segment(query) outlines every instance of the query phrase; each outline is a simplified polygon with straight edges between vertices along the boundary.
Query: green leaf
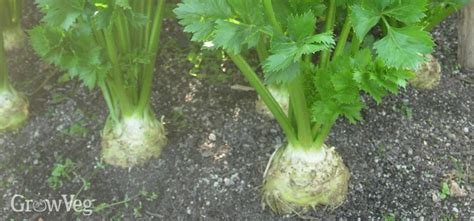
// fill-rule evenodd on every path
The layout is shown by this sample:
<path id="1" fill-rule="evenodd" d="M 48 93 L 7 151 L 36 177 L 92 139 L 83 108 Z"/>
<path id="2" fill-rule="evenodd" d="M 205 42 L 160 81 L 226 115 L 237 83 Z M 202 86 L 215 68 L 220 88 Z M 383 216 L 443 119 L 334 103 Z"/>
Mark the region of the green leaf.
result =
<path id="1" fill-rule="evenodd" d="M 335 43 L 331 33 L 321 33 L 313 36 L 309 36 L 297 42 L 287 38 L 274 39 L 271 51 L 272 53 L 263 64 L 266 82 L 270 84 L 276 83 L 279 84 L 289 82 L 300 73 L 300 62 L 303 56 L 308 54 L 312 54 L 316 52 L 330 49 Z"/>
<path id="2" fill-rule="evenodd" d="M 256 26 L 265 26 L 265 15 L 264 13 L 262 0 L 227 0 L 227 1 L 231 7 L 234 14 L 236 18 L 238 18 L 244 23 Z"/>
<path id="3" fill-rule="evenodd" d="M 425 15 L 427 0 L 391 0 L 390 6 L 386 8 L 383 12 L 383 14 L 393 18 L 406 24 L 413 24 L 419 22 Z"/>
<path id="4" fill-rule="evenodd" d="M 33 48 L 36 52 L 39 55 L 49 62 L 55 64 L 59 64 L 62 58 L 63 50 L 60 46 L 64 40 L 64 35 L 61 30 L 62 29 L 46 26 L 38 26 L 29 31 L 31 42 Z"/>
<path id="5" fill-rule="evenodd" d="M 239 54 L 243 45 L 247 45 L 247 48 L 251 48 L 256 46 L 260 38 L 260 30 L 258 27 L 254 26 L 243 25 L 240 23 L 229 22 L 229 21 L 218 20 L 215 33 L 215 36 L 212 41 L 215 45 L 225 50 L 234 54 Z"/>
<path id="6" fill-rule="evenodd" d="M 351 15 L 353 28 L 359 39 L 363 39 L 368 32 L 379 23 L 382 18 L 386 19 L 388 17 L 397 20 L 406 24 L 414 24 L 421 21 L 421 19 L 425 16 L 424 11 L 426 10 L 427 0 L 385 0 L 381 1 L 363 0 L 353 6 Z"/>
<path id="7" fill-rule="evenodd" d="M 364 8 L 359 5 L 355 5 L 352 9 L 351 18 L 353 22 L 352 23 L 354 31 L 359 39 L 364 39 L 364 38 L 369 31 L 380 21 L 380 14 L 375 11 L 369 10 Z"/>
<path id="8" fill-rule="evenodd" d="M 183 3 L 178 4 L 178 7 L 174 11 L 180 21 L 178 22 L 185 27 L 184 32 L 194 33 L 193 34 L 192 40 L 201 42 L 210 41 L 212 37 L 216 25 L 216 21 L 220 19 L 227 19 L 233 16 L 231 7 L 227 3 L 227 1 L 219 0 L 184 0 Z"/>
<path id="9" fill-rule="evenodd" d="M 129 1 L 130 0 L 115 0 L 115 4 L 124 9 L 131 9 L 131 7 Z"/>
<path id="10" fill-rule="evenodd" d="M 85 0 L 76 0 L 72 1 L 66 0 L 35 0 L 41 10 L 45 15 L 42 20 L 43 21 L 53 26 L 58 26 L 64 29 L 64 30 L 68 30 L 74 23 L 79 16 L 80 16 L 84 9 L 85 5 Z"/>
<path id="11" fill-rule="evenodd" d="M 315 15 L 311 12 L 310 11 L 300 15 L 290 15 L 288 19 L 288 31 L 290 38 L 291 38 L 296 41 L 299 41 L 303 39 L 312 35 L 313 35 L 315 29 L 316 23 L 316 19 Z"/>
<path id="12" fill-rule="evenodd" d="M 421 30 L 423 28 L 416 26 L 409 26 L 402 28 L 389 28 L 387 36 L 375 43 L 374 46 L 378 55 L 388 66 L 396 68 L 405 68 L 416 69 L 418 64 L 425 60 L 424 55 L 431 53 L 434 44 L 429 33 Z"/>
<path id="13" fill-rule="evenodd" d="M 360 112 L 364 107 L 364 105 L 360 97 L 358 84 L 354 79 L 354 74 L 353 67 L 350 56 L 341 56 L 334 60 L 333 60 L 327 68 L 320 68 L 315 74 L 314 84 L 317 91 L 317 95 L 312 103 L 313 121 L 322 124 L 329 124 L 335 121 L 340 116 L 344 116 L 352 123 L 362 119 Z"/>

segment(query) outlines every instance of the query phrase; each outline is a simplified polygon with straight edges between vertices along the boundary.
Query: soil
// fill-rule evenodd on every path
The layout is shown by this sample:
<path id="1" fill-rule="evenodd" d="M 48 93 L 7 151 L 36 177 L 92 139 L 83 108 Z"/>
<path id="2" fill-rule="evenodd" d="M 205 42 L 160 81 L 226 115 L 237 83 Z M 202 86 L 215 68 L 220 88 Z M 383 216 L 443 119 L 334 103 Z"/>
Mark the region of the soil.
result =
<path id="1" fill-rule="evenodd" d="M 64 82 L 60 71 L 41 62 L 27 43 L 23 49 L 9 52 L 10 73 L 17 89 L 27 93 L 31 106 L 31 117 L 21 130 L 0 135 L 0 209 L 0 220 L 18 219 L 45 220 L 241 220 L 298 220 L 304 218 L 398 218 L 430 217 L 465 220 L 474 217 L 472 202 L 474 198 L 472 163 L 474 140 L 474 73 L 465 72 L 458 67 L 456 60 L 458 18 L 454 15 L 433 32 L 438 46 L 435 55 L 442 62 L 443 78 L 439 87 L 430 91 L 419 91 L 408 88 L 399 94 L 388 96 L 380 106 L 368 100 L 368 107 L 363 113 L 364 121 L 354 126 L 341 119 L 332 131 L 327 143 L 336 147 L 352 174 L 346 202 L 338 209 L 319 208 L 303 217 L 280 217 L 262 208 L 260 198 L 263 171 L 272 152 L 285 142 L 283 134 L 275 121 L 257 113 L 255 109 L 256 92 L 232 89 L 236 85 L 248 85 L 231 62 L 215 52 L 199 52 L 199 47 L 188 42 L 188 37 L 172 17 L 166 20 L 161 52 L 158 59 L 152 102 L 154 111 L 165 119 L 169 143 L 159 159 L 152 160 L 141 168 L 119 169 L 103 164 L 100 159 L 100 132 L 107 118 L 107 108 L 98 90 L 89 90 L 75 80 Z M 17 213 L 11 210 L 10 201 L 16 193 L 31 199 L 60 199 L 62 194 L 78 194 L 78 199 L 96 199 L 94 205 L 119 203 L 94 213 L 90 216 L 64 211 L 49 213 Z M 464 197 L 449 196 L 445 199 L 437 198 L 448 176 L 468 190 L 469 195 Z M 75 164 L 70 170 L 69 177 L 61 178 L 61 183 L 56 190 L 48 182 L 54 168 L 68 158 Z M 24 18 L 25 28 L 31 28 L 42 17 L 30 3 Z M 89 185 L 82 190 L 84 179 Z"/>

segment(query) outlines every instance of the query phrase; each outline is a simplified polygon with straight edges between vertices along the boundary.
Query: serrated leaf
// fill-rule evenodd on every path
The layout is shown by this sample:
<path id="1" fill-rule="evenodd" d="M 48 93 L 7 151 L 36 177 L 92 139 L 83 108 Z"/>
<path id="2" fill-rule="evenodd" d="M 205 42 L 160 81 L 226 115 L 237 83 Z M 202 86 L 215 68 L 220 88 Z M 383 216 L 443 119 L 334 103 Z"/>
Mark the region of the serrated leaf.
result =
<path id="1" fill-rule="evenodd" d="M 290 15 L 288 19 L 288 29 L 289 37 L 295 41 L 299 41 L 303 39 L 313 35 L 315 28 L 316 23 L 316 19 L 315 15 L 311 12 L 310 11 L 300 15 Z"/>
<path id="2" fill-rule="evenodd" d="M 36 53 L 51 63 L 56 64 L 60 63 L 61 57 L 63 53 L 63 49 L 57 46 L 61 45 L 64 40 L 64 36 L 61 30 L 57 28 L 46 26 L 38 26 L 29 31 L 32 46 Z"/>
<path id="3" fill-rule="evenodd" d="M 247 48 L 251 48 L 256 46 L 260 38 L 260 32 L 259 28 L 255 26 L 243 25 L 227 21 L 218 20 L 215 29 L 215 35 L 212 41 L 215 45 L 225 50 L 234 54 L 239 54 L 243 45 L 247 45 Z"/>
<path id="4" fill-rule="evenodd" d="M 36 5 L 37 3 L 41 10 L 45 15 L 42 20 L 42 21 L 47 23 L 53 26 L 58 26 L 64 29 L 64 30 L 68 30 L 73 24 L 79 16 L 80 16 L 84 9 L 85 4 L 85 0 L 76 0 L 72 1 L 66 0 L 36 0 Z"/>
<path id="5" fill-rule="evenodd" d="M 375 43 L 374 46 L 378 55 L 389 67 L 400 68 L 406 68 L 415 69 L 419 63 L 424 61 L 424 55 L 431 53 L 434 44 L 429 33 L 421 30 L 423 28 L 416 26 L 408 26 L 410 27 L 398 28 L 389 28 L 388 31 L 387 36 Z"/>
<path id="6" fill-rule="evenodd" d="M 304 55 L 311 54 L 319 51 L 328 50 L 333 46 L 334 42 L 332 35 L 329 33 L 322 33 L 304 38 L 298 42 L 293 41 L 287 38 L 282 38 L 278 40 L 275 40 L 271 50 L 272 54 L 266 60 L 263 65 L 266 81 L 268 83 L 279 83 L 277 84 L 285 83 L 292 80 L 299 72 L 299 65 L 300 61 Z"/>
<path id="7" fill-rule="evenodd" d="M 390 5 L 384 10 L 383 14 L 393 18 L 406 24 L 411 24 L 419 22 L 425 15 L 427 0 L 392 0 Z"/>
<path id="8" fill-rule="evenodd" d="M 375 11 L 370 10 L 363 7 L 359 5 L 355 5 L 352 9 L 351 18 L 353 22 L 352 23 L 354 31 L 359 39 L 364 39 L 364 38 L 369 31 L 380 21 L 380 14 Z"/>
<path id="9" fill-rule="evenodd" d="M 178 4 L 178 7 L 174 11 L 180 21 L 178 22 L 185 27 L 184 32 L 194 33 L 193 34 L 192 40 L 202 42 L 210 41 L 216 25 L 216 21 L 221 19 L 224 20 L 233 16 L 231 7 L 227 3 L 227 1 L 217 0 L 184 0 L 183 3 Z"/>
<path id="10" fill-rule="evenodd" d="M 421 21 L 421 20 L 425 15 L 426 7 L 426 0 L 385 0 L 381 1 L 363 0 L 353 5 L 351 15 L 353 28 L 359 39 L 363 39 L 368 32 L 379 23 L 382 18 L 388 17 L 397 20 L 406 24 L 414 24 Z"/>
<path id="11" fill-rule="evenodd" d="M 258 26 L 264 26 L 265 20 L 265 16 L 263 8 L 262 0 L 227 0 L 237 18 L 238 18 L 244 22 L 244 23 L 253 25 Z"/>
<path id="12" fill-rule="evenodd" d="M 115 0 L 115 4 L 124 9 L 131 9 L 131 7 L 129 1 L 130 0 Z"/>

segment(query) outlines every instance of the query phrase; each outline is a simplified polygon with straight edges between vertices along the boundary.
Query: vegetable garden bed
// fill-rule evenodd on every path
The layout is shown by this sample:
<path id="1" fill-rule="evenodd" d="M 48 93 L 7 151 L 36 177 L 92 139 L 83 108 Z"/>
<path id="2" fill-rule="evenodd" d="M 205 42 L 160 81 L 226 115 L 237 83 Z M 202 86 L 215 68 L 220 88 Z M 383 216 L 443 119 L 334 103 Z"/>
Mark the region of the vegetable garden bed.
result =
<path id="1" fill-rule="evenodd" d="M 30 46 L 8 52 L 9 69 L 16 88 L 28 95 L 30 103 L 30 118 L 20 130 L 0 135 L 0 207 L 0 220 L 19 219 L 70 220 L 75 218 L 97 220 L 103 219 L 134 220 L 138 218 L 164 220 L 296 220 L 300 218 L 274 215 L 268 210 L 263 210 L 261 204 L 261 186 L 267 162 L 274 150 L 286 141 L 276 121 L 255 111 L 256 92 L 244 88 L 249 85 L 230 60 L 217 51 L 201 52 L 198 45 L 189 42 L 189 36 L 183 32 L 175 19 L 167 17 L 165 21 L 156 68 L 161 75 L 154 79 L 151 104 L 154 111 L 163 115 L 168 137 L 168 144 L 158 159 L 153 159 L 141 167 L 119 170 L 100 161 L 101 130 L 108 116 L 107 107 L 99 91 L 86 89 L 79 81 L 66 79 L 59 70 L 42 62 L 35 54 Z M 368 108 L 362 112 L 363 122 L 353 125 L 344 119 L 339 119 L 329 136 L 328 143 L 337 148 L 351 174 L 347 199 L 342 206 L 334 210 L 320 207 L 301 218 L 343 217 L 344 218 L 413 218 L 422 216 L 426 218 L 467 219 L 474 216 L 473 202 L 472 163 L 474 140 L 474 73 L 463 72 L 456 64 L 457 16 L 452 16 L 433 32 L 437 45 L 435 56 L 442 62 L 443 76 L 440 86 L 430 91 L 418 91 L 409 87 L 397 95 L 390 95 L 379 105 L 367 98 Z M 18 213 L 11 210 L 10 201 L 16 193 L 32 199 L 59 199 L 62 194 L 78 194 L 79 199 L 95 199 L 95 209 L 91 216 L 64 211 L 49 213 L 26 212 Z M 31 2 L 25 9 L 23 23 L 28 30 L 37 24 L 42 16 Z M 468 196 L 457 197 L 443 189 L 443 184 L 452 180 L 465 186 L 468 191 Z"/>

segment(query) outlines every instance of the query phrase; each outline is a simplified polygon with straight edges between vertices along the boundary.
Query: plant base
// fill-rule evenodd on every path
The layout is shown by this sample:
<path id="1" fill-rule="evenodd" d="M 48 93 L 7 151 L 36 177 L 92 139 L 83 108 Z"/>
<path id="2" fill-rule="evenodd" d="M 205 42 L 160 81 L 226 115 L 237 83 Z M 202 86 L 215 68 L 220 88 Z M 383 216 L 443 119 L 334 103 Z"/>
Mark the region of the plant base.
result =
<path id="1" fill-rule="evenodd" d="M 0 131 L 13 130 L 18 129 L 25 122 L 28 117 L 29 113 L 28 109 L 29 105 L 27 98 L 23 95 L 13 90 L 8 91 L 0 92 Z"/>
<path id="2" fill-rule="evenodd" d="M 26 38 L 24 32 L 19 25 L 12 28 L 5 29 L 3 33 L 4 37 L 4 47 L 6 51 L 17 49 L 23 47 Z"/>
<path id="3" fill-rule="evenodd" d="M 130 118 L 132 119 L 127 119 L 118 124 L 113 120 L 109 119 L 106 124 L 102 134 L 102 156 L 105 162 L 114 166 L 125 168 L 142 165 L 153 157 L 159 157 L 164 146 L 166 145 L 167 141 L 163 123 L 154 118 L 146 119 L 142 119 Z"/>
<path id="4" fill-rule="evenodd" d="M 287 90 L 281 87 L 275 86 L 269 86 L 268 89 L 272 95 L 278 103 L 282 108 L 285 113 L 288 114 L 289 106 L 289 94 Z M 256 102 L 256 108 L 257 112 L 270 117 L 274 117 L 270 111 L 267 106 L 259 96 L 257 101 Z"/>
<path id="5" fill-rule="evenodd" d="M 315 153 L 310 151 L 297 150 L 289 145 L 285 148 L 281 148 L 276 151 L 265 174 L 263 192 L 263 204 L 269 207 L 275 212 L 279 214 L 288 214 L 295 213 L 299 215 L 318 206 L 329 206 L 335 208 L 341 205 L 346 197 L 350 175 L 348 170 L 341 158 L 333 148 L 329 148 L 325 146 L 319 151 Z"/>
<path id="6" fill-rule="evenodd" d="M 416 71 L 416 75 L 415 78 L 410 81 L 410 84 L 414 87 L 418 89 L 426 90 L 430 90 L 433 89 L 439 85 L 441 78 L 441 66 L 437 59 L 435 58 L 431 55 L 427 55 L 427 61 L 421 64 L 420 68 Z"/>

